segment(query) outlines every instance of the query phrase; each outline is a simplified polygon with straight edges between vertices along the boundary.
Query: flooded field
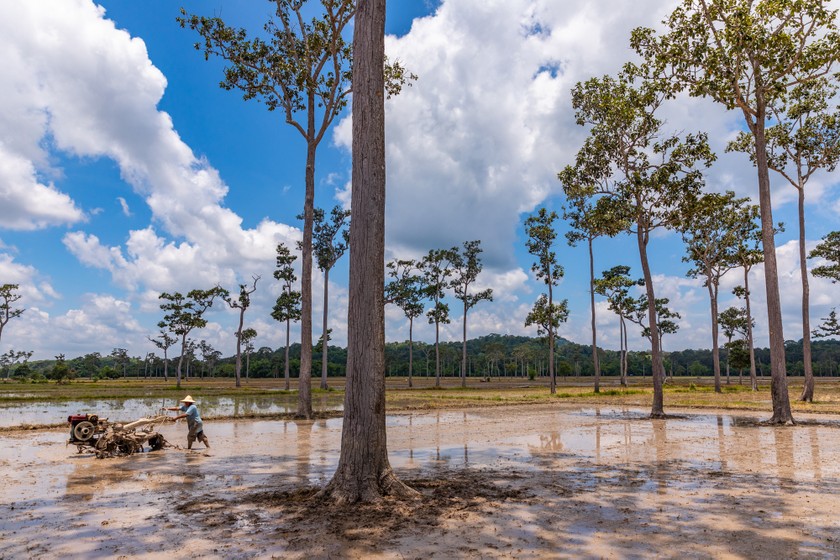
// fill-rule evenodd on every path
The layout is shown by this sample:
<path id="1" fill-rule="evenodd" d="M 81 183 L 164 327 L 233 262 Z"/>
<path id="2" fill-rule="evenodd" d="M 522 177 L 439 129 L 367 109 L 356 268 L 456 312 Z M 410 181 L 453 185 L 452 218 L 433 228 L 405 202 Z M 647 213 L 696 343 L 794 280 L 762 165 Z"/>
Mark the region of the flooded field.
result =
<path id="1" fill-rule="evenodd" d="M 54 402 L 25 401 L 21 402 L 5 402 L 0 407 L 0 428 L 6 428 L 28 426 L 47 426 L 64 425 L 69 415 L 86 413 L 95 414 L 113 421 L 124 422 L 157 415 L 162 407 L 177 406 L 176 397 L 171 400 L 156 398 L 105 399 Z M 267 396 L 217 396 L 200 397 L 200 408 L 203 419 L 211 419 L 217 417 L 229 418 L 290 413 L 297 411 L 297 395 L 278 394 Z M 338 393 L 329 395 L 313 395 L 313 410 L 320 412 L 341 410 L 343 406 L 343 394 Z"/>
<path id="2" fill-rule="evenodd" d="M 642 409 L 539 406 L 402 414 L 388 416 L 389 455 L 397 474 L 424 494 L 416 504 L 386 503 L 375 508 L 309 510 L 306 488 L 326 484 L 336 466 L 342 420 L 299 421 L 210 421 L 206 425 L 212 449 L 172 449 L 101 461 L 66 446 L 64 429 L 0 434 L 0 463 L 5 483 L 0 491 L 0 558 L 24 557 L 153 558 L 188 550 L 192 556 L 223 558 L 281 557 L 298 558 L 833 558 L 840 554 L 840 519 L 835 512 L 840 483 L 840 418 L 802 418 L 796 427 L 773 427 L 760 425 L 761 415 L 685 412 L 665 420 L 649 420 Z M 171 442 L 183 446 L 187 428 L 181 423 L 164 426 L 162 431 Z"/>

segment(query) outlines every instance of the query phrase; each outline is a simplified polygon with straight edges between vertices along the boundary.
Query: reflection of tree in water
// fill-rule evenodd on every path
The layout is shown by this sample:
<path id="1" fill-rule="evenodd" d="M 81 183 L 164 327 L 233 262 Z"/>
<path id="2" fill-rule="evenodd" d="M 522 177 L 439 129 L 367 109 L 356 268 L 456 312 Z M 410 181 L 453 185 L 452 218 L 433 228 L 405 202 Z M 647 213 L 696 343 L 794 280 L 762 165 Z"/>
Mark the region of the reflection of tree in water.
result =
<path id="1" fill-rule="evenodd" d="M 726 458 L 728 454 L 726 447 L 724 424 L 723 416 L 718 414 L 716 418 L 717 422 L 717 428 L 718 450 L 719 455 L 720 471 L 726 471 L 728 467 Z"/>
<path id="2" fill-rule="evenodd" d="M 311 437 L 314 424 L 311 420 L 302 420 L 294 422 L 297 431 L 296 448 L 296 472 L 298 479 L 301 483 L 308 484 L 311 471 L 310 467 L 311 461 Z"/>
<path id="3" fill-rule="evenodd" d="M 777 475 L 780 480 L 792 478 L 794 473 L 793 428 L 786 426 L 773 427 L 774 440 L 776 457 Z"/>
<path id="4" fill-rule="evenodd" d="M 814 471 L 814 480 L 822 480 L 821 465 L 818 436 L 817 427 L 812 425 L 808 430 L 811 453 L 811 465 L 813 465 Z"/>

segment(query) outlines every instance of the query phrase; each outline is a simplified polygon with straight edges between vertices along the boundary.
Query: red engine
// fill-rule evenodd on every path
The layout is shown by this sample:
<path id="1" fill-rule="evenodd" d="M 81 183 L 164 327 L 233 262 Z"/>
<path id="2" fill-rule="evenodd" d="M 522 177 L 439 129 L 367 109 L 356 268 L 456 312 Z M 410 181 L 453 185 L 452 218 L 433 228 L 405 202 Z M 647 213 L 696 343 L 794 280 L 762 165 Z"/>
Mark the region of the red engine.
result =
<path id="1" fill-rule="evenodd" d="M 88 442 L 93 439 L 97 434 L 97 430 L 99 419 L 97 415 L 87 414 L 68 415 L 68 422 L 70 425 L 70 438 L 69 443 L 73 443 Z"/>

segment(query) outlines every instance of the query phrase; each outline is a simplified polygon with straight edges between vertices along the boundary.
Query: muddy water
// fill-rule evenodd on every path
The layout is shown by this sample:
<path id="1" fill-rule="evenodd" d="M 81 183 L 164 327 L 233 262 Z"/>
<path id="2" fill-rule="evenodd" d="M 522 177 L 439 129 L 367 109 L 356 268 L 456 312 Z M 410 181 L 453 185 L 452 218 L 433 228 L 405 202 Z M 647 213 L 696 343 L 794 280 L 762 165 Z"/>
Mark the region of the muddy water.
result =
<path id="1" fill-rule="evenodd" d="M 178 405 L 174 400 L 150 399 L 104 399 L 102 400 L 72 401 L 56 403 L 33 402 L 15 403 L 4 403 L 0 409 L 0 428 L 27 426 L 50 426 L 64 423 L 69 415 L 89 413 L 116 421 L 129 421 L 144 417 L 157 415 L 160 408 Z M 198 397 L 202 418 L 266 415 L 293 412 L 297 411 L 297 395 L 279 395 L 252 397 Z M 313 410 L 318 411 L 342 410 L 342 395 L 313 395 Z"/>
<path id="2" fill-rule="evenodd" d="M 526 498 L 508 500 L 437 521 L 433 529 L 407 526 L 375 548 L 359 549 L 359 544 L 330 535 L 294 541 L 295 529 L 273 513 L 235 503 L 231 498 L 259 490 L 291 488 L 328 481 L 337 463 L 342 420 L 299 421 L 215 421 L 205 425 L 213 449 L 194 451 L 174 449 L 102 461 L 64 446 L 64 430 L 0 435 L 0 557 L 156 557 L 188 550 L 192 556 L 227 558 L 271 557 L 308 558 L 335 557 L 364 558 L 438 557 L 497 558 L 831 558 L 840 555 L 840 515 L 836 514 L 840 484 L 840 418 L 800 419 L 800 426 L 779 428 L 755 424 L 762 416 L 684 413 L 681 417 L 651 421 L 641 411 L 600 408 L 519 407 L 393 415 L 388 417 L 388 441 L 392 466 L 402 478 L 445 476 L 466 471 L 524 491 Z M 201 519 L 179 512 L 177 505 L 195 499 L 206 502 Z M 183 445 L 187 426 L 178 423 L 161 429 L 171 442 Z"/>

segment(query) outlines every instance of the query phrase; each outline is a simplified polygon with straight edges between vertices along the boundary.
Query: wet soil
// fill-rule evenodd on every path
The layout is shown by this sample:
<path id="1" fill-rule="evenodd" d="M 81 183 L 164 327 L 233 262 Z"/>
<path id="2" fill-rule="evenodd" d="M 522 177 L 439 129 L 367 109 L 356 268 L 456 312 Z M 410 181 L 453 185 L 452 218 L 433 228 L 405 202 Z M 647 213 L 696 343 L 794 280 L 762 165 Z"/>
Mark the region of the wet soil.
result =
<path id="1" fill-rule="evenodd" d="M 212 449 L 170 449 L 101 461 L 65 445 L 66 430 L 0 433 L 0 558 L 155 558 L 178 553 L 207 558 L 827 558 L 840 557 L 840 518 L 835 511 L 840 488 L 840 417 L 799 418 L 799 426 L 763 426 L 760 415 L 675 411 L 675 418 L 648 420 L 643 410 L 552 405 L 417 413 L 388 416 L 390 461 L 399 477 L 420 492 L 420 498 L 406 503 L 387 498 L 376 504 L 337 508 L 317 496 L 336 466 L 342 420 L 290 421 L 217 421 L 205 423 Z M 178 423 L 160 429 L 169 441 L 184 446 L 186 426 Z"/>

